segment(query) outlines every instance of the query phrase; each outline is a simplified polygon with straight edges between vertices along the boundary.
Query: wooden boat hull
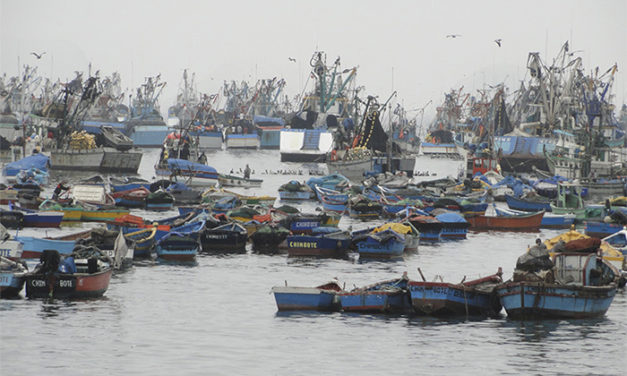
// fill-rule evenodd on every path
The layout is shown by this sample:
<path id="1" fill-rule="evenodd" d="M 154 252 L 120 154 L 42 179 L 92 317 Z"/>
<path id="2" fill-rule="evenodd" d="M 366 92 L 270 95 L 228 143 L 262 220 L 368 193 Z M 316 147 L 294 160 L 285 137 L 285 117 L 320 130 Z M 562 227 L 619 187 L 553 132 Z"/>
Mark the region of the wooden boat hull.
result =
<path id="1" fill-rule="evenodd" d="M 281 200 L 308 200 L 313 198 L 312 192 L 308 191 L 279 191 L 279 196 Z"/>
<path id="2" fill-rule="evenodd" d="M 471 226 L 471 230 L 488 230 L 511 231 L 533 231 L 531 232 L 539 231 L 540 226 L 544 213 L 542 210 L 541 212 L 529 215 L 513 216 L 497 216 L 493 217 L 489 216 L 475 216 L 467 219 Z"/>
<path id="3" fill-rule="evenodd" d="M 392 238 L 382 242 L 377 241 L 370 236 L 364 240 L 357 243 L 357 248 L 361 259 L 362 258 L 393 258 L 402 256 L 405 248 L 405 238 Z"/>
<path id="4" fill-rule="evenodd" d="M 286 243 L 288 255 L 294 257 L 344 257 L 350 245 L 351 241 L 349 236 L 343 235 L 333 236 L 333 234 L 327 235 L 289 235 L 286 239 Z"/>
<path id="5" fill-rule="evenodd" d="M 551 207 L 549 202 L 535 202 L 516 198 L 507 194 L 505 197 L 509 208 L 511 209 L 524 211 L 531 212 L 537 212 L 543 210 L 546 212 L 551 212 Z"/>
<path id="6" fill-rule="evenodd" d="M 614 298 L 616 291 L 616 286 L 582 286 L 547 284 L 540 282 L 510 282 L 499 286 L 497 290 L 500 300 L 509 317 L 516 319 L 559 318 L 586 318 L 602 316 L 606 313 Z"/>
<path id="7" fill-rule="evenodd" d="M 26 279 L 24 273 L 6 272 L 0 272 L 0 298 L 10 298 L 17 297 L 22 290 Z"/>
<path id="8" fill-rule="evenodd" d="M 242 177 L 230 175 L 219 175 L 218 180 L 222 187 L 235 187 L 252 188 L 256 188 L 261 187 L 263 180 L 261 179 L 247 179 Z"/>
<path id="9" fill-rule="evenodd" d="M 339 304 L 336 297 L 336 291 L 330 290 L 324 290 L 316 288 L 281 286 L 271 288 L 274 295 L 278 310 L 281 311 L 306 310 L 317 311 L 339 311 Z"/>
<path id="10" fill-rule="evenodd" d="M 242 232 L 218 230 L 207 229 L 200 235 L 200 239 L 202 247 L 202 251 L 207 252 L 218 251 L 223 250 L 234 251 L 238 250 L 243 251 L 247 243 L 248 237 L 247 232 Z"/>
<path id="11" fill-rule="evenodd" d="M 408 286 L 410 293 L 413 307 L 416 312 L 420 314 L 438 316 L 488 315 L 493 315 L 498 313 L 502 309 L 498 297 L 491 292 L 487 293 L 480 292 L 471 287 L 446 283 L 428 282 L 410 281 Z"/>
<path id="12" fill-rule="evenodd" d="M 46 228 L 59 227 L 65 215 L 63 212 L 38 212 L 36 213 L 25 213 L 23 223 L 24 227 L 39 227 Z"/>
<path id="13" fill-rule="evenodd" d="M 130 214 L 130 211 L 126 210 L 94 210 L 96 211 L 88 210 L 83 210 L 81 216 L 81 221 L 104 222 L 113 221 L 126 215 Z"/>
<path id="14" fill-rule="evenodd" d="M 72 299 L 91 298 L 103 296 L 108 288 L 112 272 L 111 268 L 106 269 L 92 274 L 83 273 L 65 274 L 56 274 L 49 276 L 42 274 L 33 274 L 27 273 L 26 278 L 26 296 L 29 298 L 49 298 Z"/>
<path id="15" fill-rule="evenodd" d="M 591 237 L 602 238 L 609 236 L 613 234 L 622 230 L 623 226 L 618 224 L 612 223 L 596 222 L 586 221 L 585 224 L 585 234 Z"/>
<path id="16" fill-rule="evenodd" d="M 183 236 L 172 235 L 159 241 L 156 246 L 156 251 L 158 258 L 169 261 L 175 261 L 190 262 L 195 260 L 199 249 L 198 241 L 188 236 L 181 237 Z"/>
<path id="17" fill-rule="evenodd" d="M 58 251 L 60 255 L 70 255 L 74 249 L 76 242 L 72 240 L 58 240 L 37 238 L 33 237 L 19 236 L 15 239 L 23 244 L 22 258 L 39 258 L 44 250 L 54 250 Z"/>
<path id="18" fill-rule="evenodd" d="M 17 259 L 23 257 L 23 243 L 17 240 L 7 239 L 9 240 L 0 241 L 0 256 L 5 257 L 11 259 Z"/>
<path id="19" fill-rule="evenodd" d="M 376 313 L 384 313 L 403 312 L 408 310 L 411 306 L 410 298 L 406 291 L 399 290 L 391 291 L 386 291 L 379 290 L 375 291 L 347 292 L 338 294 L 341 305 L 343 311 L 347 312 Z"/>

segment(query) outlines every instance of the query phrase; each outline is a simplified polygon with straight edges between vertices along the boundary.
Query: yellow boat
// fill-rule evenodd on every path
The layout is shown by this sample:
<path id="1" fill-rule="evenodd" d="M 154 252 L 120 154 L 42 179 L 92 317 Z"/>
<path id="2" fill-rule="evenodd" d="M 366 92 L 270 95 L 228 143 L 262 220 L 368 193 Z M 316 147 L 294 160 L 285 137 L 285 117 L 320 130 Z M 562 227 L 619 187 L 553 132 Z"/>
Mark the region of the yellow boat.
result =
<path id="1" fill-rule="evenodd" d="M 62 220 L 62 222 L 70 222 L 81 221 L 82 217 L 83 208 L 74 206 L 65 206 L 58 203 L 54 201 L 49 200 L 45 200 L 40 204 L 39 209 L 41 211 L 53 211 L 58 212 L 60 211 L 64 213 Z"/>
<path id="2" fill-rule="evenodd" d="M 85 221 L 102 222 L 112 221 L 116 219 L 124 216 L 130 214 L 130 210 L 118 209 L 99 209 L 95 210 L 87 209 L 83 209 L 81 216 L 81 221 Z"/>
<path id="3" fill-rule="evenodd" d="M 623 269 L 623 266 L 625 259 L 624 255 L 619 251 L 603 240 L 600 247 L 602 254 L 602 258 L 609 262 L 619 270 Z M 590 238 L 590 237 L 575 230 L 573 225 L 570 230 L 551 239 L 547 239 L 544 243 L 549 250 L 553 248 L 558 242 L 563 241 L 566 243 L 573 240 Z M 554 253 L 550 251 L 550 256 L 553 257 Z"/>

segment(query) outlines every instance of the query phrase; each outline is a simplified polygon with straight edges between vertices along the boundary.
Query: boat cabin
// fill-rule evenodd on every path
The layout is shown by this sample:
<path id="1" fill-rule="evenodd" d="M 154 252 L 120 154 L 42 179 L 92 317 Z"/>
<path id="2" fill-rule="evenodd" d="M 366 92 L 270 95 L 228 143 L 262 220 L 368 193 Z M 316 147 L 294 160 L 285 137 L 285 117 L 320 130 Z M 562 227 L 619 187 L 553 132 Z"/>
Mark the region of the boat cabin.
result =
<path id="1" fill-rule="evenodd" d="M 480 157 L 477 156 L 473 157 L 468 157 L 467 160 L 466 172 L 467 178 L 471 179 L 478 173 L 485 174 L 489 171 L 493 171 L 500 174 L 500 169 L 499 160 L 495 158 L 489 157 Z"/>
<path id="2" fill-rule="evenodd" d="M 600 286 L 607 285 L 614 281 L 617 276 L 615 269 L 595 253 L 559 253 L 553 256 L 553 261 L 556 271 L 555 280 L 561 284 L 569 285 L 592 286 Z"/>

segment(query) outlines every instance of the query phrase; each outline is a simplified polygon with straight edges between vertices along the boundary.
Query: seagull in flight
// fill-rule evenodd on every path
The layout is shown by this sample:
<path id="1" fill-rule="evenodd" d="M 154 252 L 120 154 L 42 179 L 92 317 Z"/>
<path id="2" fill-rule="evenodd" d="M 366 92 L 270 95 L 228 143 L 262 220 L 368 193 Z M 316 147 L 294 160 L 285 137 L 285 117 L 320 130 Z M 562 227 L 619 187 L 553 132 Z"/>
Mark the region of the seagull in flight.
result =
<path id="1" fill-rule="evenodd" d="M 445 38 L 455 38 L 460 37 L 463 35 L 457 34 L 450 34 L 445 36 L 447 37 Z"/>
<path id="2" fill-rule="evenodd" d="M 494 42 L 500 47 L 501 47 L 501 43 L 502 39 L 498 38 L 500 39 L 495 39 Z"/>
<path id="3" fill-rule="evenodd" d="M 296 62 L 296 59 L 291 57 L 288 57 L 288 60 L 294 62 Z"/>
<path id="4" fill-rule="evenodd" d="M 37 59 L 41 59 L 41 56 L 42 58 L 44 54 L 46 54 L 45 50 L 44 52 L 43 52 L 39 54 L 35 53 L 36 52 L 31 52 L 31 54 L 35 56 Z"/>

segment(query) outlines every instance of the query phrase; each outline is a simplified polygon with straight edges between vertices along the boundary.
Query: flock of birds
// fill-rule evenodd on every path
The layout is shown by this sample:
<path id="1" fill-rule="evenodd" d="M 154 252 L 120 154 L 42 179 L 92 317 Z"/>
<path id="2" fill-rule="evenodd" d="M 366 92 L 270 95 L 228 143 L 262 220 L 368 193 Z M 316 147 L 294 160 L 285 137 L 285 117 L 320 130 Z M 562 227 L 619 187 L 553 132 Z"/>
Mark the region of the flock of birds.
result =
<path id="1" fill-rule="evenodd" d="M 462 35 L 460 34 L 449 34 L 445 36 L 447 37 L 445 38 L 455 38 L 462 37 Z M 495 39 L 494 42 L 499 46 L 497 47 L 501 47 L 502 40 L 500 37 L 499 39 Z"/>

